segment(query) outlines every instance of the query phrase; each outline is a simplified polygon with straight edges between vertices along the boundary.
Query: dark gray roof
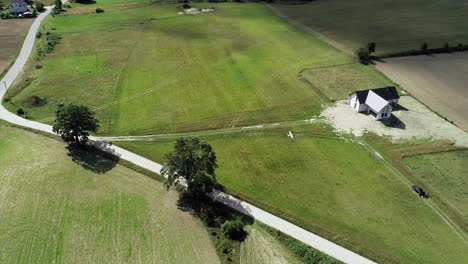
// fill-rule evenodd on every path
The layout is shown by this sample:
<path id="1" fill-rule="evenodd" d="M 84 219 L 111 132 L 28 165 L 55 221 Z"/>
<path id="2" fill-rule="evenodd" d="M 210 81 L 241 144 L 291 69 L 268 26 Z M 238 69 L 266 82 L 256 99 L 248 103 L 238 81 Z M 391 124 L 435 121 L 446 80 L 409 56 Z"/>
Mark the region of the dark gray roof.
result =
<path id="1" fill-rule="evenodd" d="M 384 99 L 388 101 L 389 100 L 398 99 L 399 97 L 397 90 L 394 86 L 389 86 L 387 87 L 372 89 L 371 90 L 378 95 Z M 359 90 L 361 91 L 356 91 L 356 94 L 358 99 L 361 104 L 365 102 L 367 98 L 369 90 Z"/>
<path id="2" fill-rule="evenodd" d="M 356 91 L 356 94 L 358 99 L 361 104 L 363 104 L 366 100 L 369 90 L 363 90 L 359 91 Z"/>
<path id="3" fill-rule="evenodd" d="M 381 97 L 386 100 L 389 100 L 398 99 L 399 97 L 397 90 L 394 86 L 387 86 L 389 87 L 385 87 L 376 89 L 372 89 L 372 91 Z"/>

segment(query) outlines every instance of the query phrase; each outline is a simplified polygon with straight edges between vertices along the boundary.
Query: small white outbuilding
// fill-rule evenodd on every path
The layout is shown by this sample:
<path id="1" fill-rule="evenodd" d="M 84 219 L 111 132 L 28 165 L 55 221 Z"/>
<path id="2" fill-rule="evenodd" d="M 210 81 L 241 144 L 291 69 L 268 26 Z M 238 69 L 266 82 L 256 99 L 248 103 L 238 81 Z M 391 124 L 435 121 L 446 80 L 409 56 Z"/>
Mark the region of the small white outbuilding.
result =
<path id="1" fill-rule="evenodd" d="M 354 108 L 358 112 L 362 113 L 362 112 L 370 114 L 375 117 L 376 120 L 390 118 L 393 107 L 398 105 L 399 96 L 396 87 L 390 86 L 376 89 L 364 90 L 357 91 L 349 95 L 348 100 L 348 104 Z"/>

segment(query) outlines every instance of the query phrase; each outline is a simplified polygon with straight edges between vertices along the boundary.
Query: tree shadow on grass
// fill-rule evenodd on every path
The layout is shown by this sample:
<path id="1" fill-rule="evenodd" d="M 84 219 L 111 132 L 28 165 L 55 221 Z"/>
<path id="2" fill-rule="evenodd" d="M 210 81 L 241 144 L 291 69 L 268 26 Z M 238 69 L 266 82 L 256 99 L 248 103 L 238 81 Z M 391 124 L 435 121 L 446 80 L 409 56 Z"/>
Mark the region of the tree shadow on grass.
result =
<path id="1" fill-rule="evenodd" d="M 119 160 L 117 156 L 91 146 L 83 145 L 72 143 L 65 148 L 68 150 L 67 156 L 71 157 L 73 162 L 78 164 L 85 169 L 93 172 L 99 174 L 103 174 L 113 169 L 117 164 Z"/>

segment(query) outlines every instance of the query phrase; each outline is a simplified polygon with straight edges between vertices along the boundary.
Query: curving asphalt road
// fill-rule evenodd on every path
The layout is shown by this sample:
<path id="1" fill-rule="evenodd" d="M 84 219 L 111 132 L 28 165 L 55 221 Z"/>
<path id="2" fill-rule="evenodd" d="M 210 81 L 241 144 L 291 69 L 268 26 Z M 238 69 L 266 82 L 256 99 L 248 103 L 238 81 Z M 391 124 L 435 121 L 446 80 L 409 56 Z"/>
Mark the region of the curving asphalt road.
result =
<path id="1" fill-rule="evenodd" d="M 261 209 L 218 190 L 215 190 L 209 195 L 216 200 L 240 212 L 251 216 L 257 220 L 282 232 L 345 263 L 360 264 L 369 264 L 374 262 L 323 238 L 280 218 L 273 215 Z M 27 61 L 33 48 L 36 34 L 42 21 L 51 11 L 53 7 L 47 7 L 46 12 L 40 14 L 31 26 L 20 53 L 14 64 L 0 82 L 0 100 L 8 89 L 19 74 Z M 161 170 L 162 165 L 119 147 L 110 144 L 101 140 L 97 137 L 90 137 L 90 144 L 102 150 L 115 155 L 136 165 L 159 174 Z M 21 126 L 53 134 L 51 126 L 37 122 L 25 119 L 12 113 L 7 110 L 0 104 L 0 118 L 8 122 Z"/>

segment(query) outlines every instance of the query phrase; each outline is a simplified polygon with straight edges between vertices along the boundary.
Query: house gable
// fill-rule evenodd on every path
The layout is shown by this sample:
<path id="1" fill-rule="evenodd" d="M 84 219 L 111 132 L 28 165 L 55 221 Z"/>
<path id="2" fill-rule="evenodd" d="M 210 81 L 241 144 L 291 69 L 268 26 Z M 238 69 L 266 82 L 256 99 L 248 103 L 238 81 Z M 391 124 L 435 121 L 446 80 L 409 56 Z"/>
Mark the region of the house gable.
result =
<path id="1" fill-rule="evenodd" d="M 377 94 L 371 90 L 369 92 L 365 103 L 375 112 L 377 113 L 382 111 L 385 107 L 389 105 L 389 102 L 381 97 Z"/>

